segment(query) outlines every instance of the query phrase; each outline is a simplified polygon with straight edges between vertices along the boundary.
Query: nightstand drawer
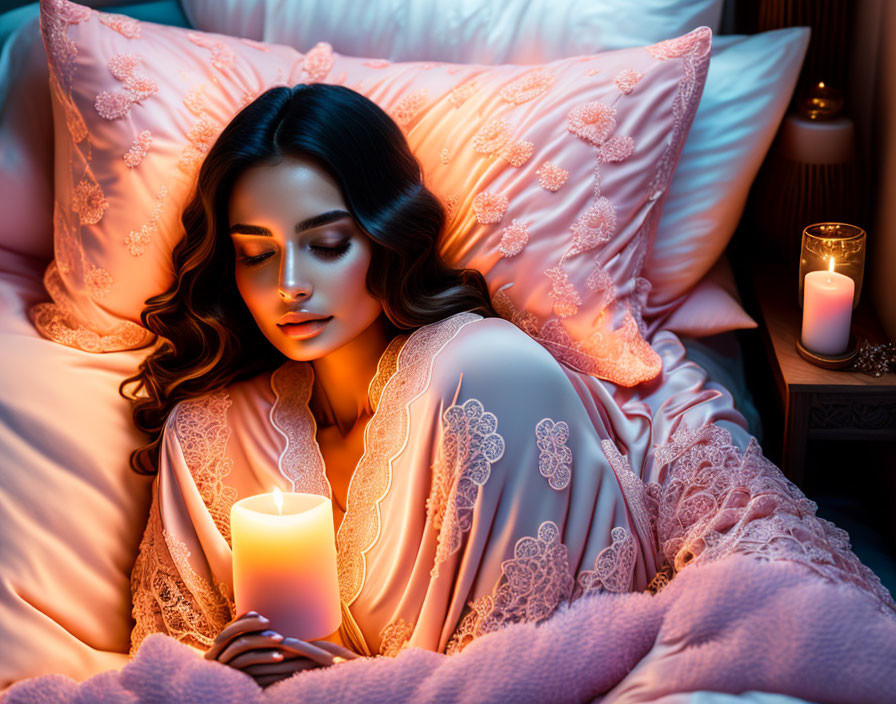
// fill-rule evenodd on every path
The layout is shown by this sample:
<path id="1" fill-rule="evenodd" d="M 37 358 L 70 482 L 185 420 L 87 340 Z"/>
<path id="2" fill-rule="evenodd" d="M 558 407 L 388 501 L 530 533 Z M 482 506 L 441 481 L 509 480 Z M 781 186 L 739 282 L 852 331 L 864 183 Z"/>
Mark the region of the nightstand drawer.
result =
<path id="1" fill-rule="evenodd" d="M 858 440 L 896 440 L 896 392 L 871 393 L 867 390 L 860 396 L 854 393 L 817 393 L 811 394 L 808 423 L 809 436 L 833 439 Z"/>

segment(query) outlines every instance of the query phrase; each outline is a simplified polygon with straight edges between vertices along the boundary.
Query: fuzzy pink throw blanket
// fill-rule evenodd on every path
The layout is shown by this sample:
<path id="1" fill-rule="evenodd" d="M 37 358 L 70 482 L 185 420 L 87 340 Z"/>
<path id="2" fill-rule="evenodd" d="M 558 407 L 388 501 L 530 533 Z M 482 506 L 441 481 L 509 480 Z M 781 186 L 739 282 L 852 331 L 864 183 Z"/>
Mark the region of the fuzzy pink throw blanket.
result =
<path id="1" fill-rule="evenodd" d="M 177 702 L 255 704 L 282 702 L 516 702 L 651 702 L 670 694 L 709 690 L 734 694 L 755 690 L 781 693 L 815 702 L 848 703 L 893 701 L 896 691 L 896 619 L 882 612 L 877 598 L 851 584 L 833 583 L 790 561 L 770 562 L 734 553 L 721 560 L 685 569 L 658 593 L 592 594 L 560 608 L 542 624 L 514 624 L 476 640 L 455 657 L 411 648 L 394 657 L 367 658 L 299 674 L 263 690 L 246 674 L 206 659 L 166 635 L 154 634 L 145 640 L 133 661 L 121 670 L 102 673 L 80 684 L 62 675 L 46 675 L 21 681 L 8 690 L 2 704 Z"/>

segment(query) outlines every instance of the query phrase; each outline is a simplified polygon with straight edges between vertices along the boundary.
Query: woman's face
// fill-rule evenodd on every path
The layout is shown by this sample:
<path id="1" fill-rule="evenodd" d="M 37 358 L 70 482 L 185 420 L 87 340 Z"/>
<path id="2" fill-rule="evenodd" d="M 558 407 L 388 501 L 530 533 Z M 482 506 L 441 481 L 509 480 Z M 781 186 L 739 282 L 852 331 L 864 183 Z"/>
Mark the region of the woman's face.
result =
<path id="1" fill-rule="evenodd" d="M 238 290 L 262 333 L 288 358 L 299 361 L 319 359 L 349 342 L 370 326 L 382 313 L 382 304 L 366 290 L 365 282 L 373 244 L 350 216 L 336 182 L 311 160 L 290 157 L 278 164 L 253 167 L 241 174 L 234 185 L 229 204 L 229 225 L 236 258 L 235 277 Z M 290 324 L 289 314 L 298 315 L 294 322 L 311 313 L 315 318 L 326 317 L 328 321 Z"/>

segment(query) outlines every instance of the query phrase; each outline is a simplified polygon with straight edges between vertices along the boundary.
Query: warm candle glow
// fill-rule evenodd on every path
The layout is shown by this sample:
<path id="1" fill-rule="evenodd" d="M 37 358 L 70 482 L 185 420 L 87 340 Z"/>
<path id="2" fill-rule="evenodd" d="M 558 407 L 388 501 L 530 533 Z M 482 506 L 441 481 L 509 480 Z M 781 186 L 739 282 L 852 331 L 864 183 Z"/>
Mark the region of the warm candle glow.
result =
<path id="1" fill-rule="evenodd" d="M 282 493 L 276 486 L 273 491 L 273 499 L 279 515 L 282 515 L 283 500 Z"/>
<path id="2" fill-rule="evenodd" d="M 339 628 L 342 618 L 338 578 L 332 502 L 328 497 L 315 494 L 283 492 L 275 488 L 273 492 L 246 497 L 231 506 L 231 525 L 234 598 L 238 613 L 254 610 L 270 619 L 269 627 L 284 635 L 306 640 L 330 637 Z"/>
<path id="3" fill-rule="evenodd" d="M 819 82 L 818 87 L 820 88 L 824 88 L 824 82 Z"/>

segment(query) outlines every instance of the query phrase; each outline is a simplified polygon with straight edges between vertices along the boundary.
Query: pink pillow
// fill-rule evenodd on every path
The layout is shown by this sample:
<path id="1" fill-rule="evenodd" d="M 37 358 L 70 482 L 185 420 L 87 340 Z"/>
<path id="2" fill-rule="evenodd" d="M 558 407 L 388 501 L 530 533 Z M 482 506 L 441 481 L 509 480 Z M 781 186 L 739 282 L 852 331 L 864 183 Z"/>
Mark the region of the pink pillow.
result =
<path id="1" fill-rule="evenodd" d="M 673 307 L 664 315 L 647 320 L 648 339 L 652 339 L 656 331 L 660 329 L 669 330 L 678 334 L 696 337 L 709 336 L 732 330 L 756 328 L 758 323 L 741 307 L 736 284 L 727 256 L 723 253 L 709 272 L 691 289 L 683 301 Z"/>
<path id="2" fill-rule="evenodd" d="M 64 0 L 41 0 L 41 26 L 49 57 L 56 137 L 55 261 L 47 270 L 44 281 L 54 302 L 33 307 L 31 318 L 42 333 L 62 343 L 97 352 L 147 345 L 150 334 L 137 323 L 144 300 L 170 285 L 170 252 L 182 233 L 178 219 L 202 159 L 222 128 L 241 107 L 272 86 L 316 81 L 343 84 L 366 95 L 394 117 L 424 168 L 426 183 L 445 203 L 450 223 L 440 249 L 452 266 L 478 268 L 486 277 L 497 309 L 571 366 L 628 387 L 658 375 L 662 361 L 644 339 L 641 312 L 650 284 L 640 275 L 666 190 L 697 106 L 707 71 L 711 32 L 705 27 L 657 45 L 565 59 L 538 66 L 401 63 L 337 55 L 325 42 L 302 54 L 292 48 L 148 23 L 93 10 Z"/>

